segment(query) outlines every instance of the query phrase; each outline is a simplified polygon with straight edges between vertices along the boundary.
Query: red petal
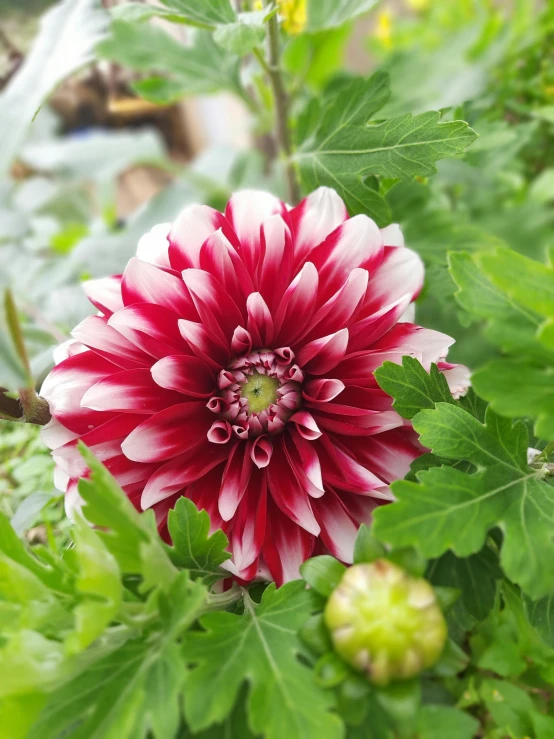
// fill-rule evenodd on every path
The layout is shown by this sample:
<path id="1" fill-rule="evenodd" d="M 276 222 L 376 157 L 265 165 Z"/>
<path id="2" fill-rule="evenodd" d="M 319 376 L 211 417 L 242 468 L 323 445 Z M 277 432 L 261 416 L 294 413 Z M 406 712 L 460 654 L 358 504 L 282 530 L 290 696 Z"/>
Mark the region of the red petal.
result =
<path id="1" fill-rule="evenodd" d="M 247 328 L 252 340 L 253 346 L 260 348 L 269 346 L 274 336 L 274 323 L 269 309 L 260 293 L 251 293 L 248 297 L 246 305 L 248 317 L 247 322 Z"/>
<path id="2" fill-rule="evenodd" d="M 182 272 L 183 280 L 193 300 L 201 322 L 215 336 L 220 337 L 223 343 L 229 343 L 237 326 L 244 324 L 244 318 L 234 302 L 223 286 L 213 275 L 198 269 L 187 269 Z"/>
<path id="3" fill-rule="evenodd" d="M 314 312 L 318 289 L 319 280 L 317 271 L 312 263 L 308 262 L 297 275 L 286 290 L 275 314 L 275 338 L 277 345 L 283 345 L 290 346 L 296 337 L 302 334 L 309 322 Z"/>
<path id="4" fill-rule="evenodd" d="M 143 510 L 148 508 L 176 493 L 202 477 L 213 468 L 224 461 L 229 455 L 229 450 L 227 446 L 215 445 L 205 440 L 204 444 L 198 446 L 164 464 L 149 479 L 144 489 L 141 499 L 141 506 Z"/>
<path id="5" fill-rule="evenodd" d="M 196 204 L 190 204 L 177 217 L 169 235 L 169 258 L 172 268 L 179 271 L 192 267 L 198 267 L 200 263 L 200 253 L 202 245 L 216 231 L 221 228 L 229 240 L 233 241 L 232 229 L 223 215 L 209 206 Z"/>
<path id="6" fill-rule="evenodd" d="M 276 584 L 280 586 L 286 582 L 299 578 L 299 568 L 302 563 L 311 556 L 314 545 L 314 537 L 293 522 L 269 499 L 268 504 L 267 520 L 272 523 L 266 527 L 266 535 L 262 551 L 262 555 Z"/>
<path id="7" fill-rule="evenodd" d="M 216 378 L 212 368 L 208 367 L 206 363 L 194 356 L 182 355 L 174 355 L 165 357 L 154 364 L 151 369 L 152 376 L 155 382 L 161 387 L 194 397 L 208 398 L 216 391 Z"/>
<path id="8" fill-rule="evenodd" d="M 71 332 L 75 339 L 110 361 L 125 369 L 129 369 L 150 366 L 151 362 L 151 357 L 136 346 L 108 324 L 105 318 L 98 316 L 90 316 L 85 319 Z"/>
<path id="9" fill-rule="evenodd" d="M 267 488 L 266 475 L 262 472 L 254 471 L 247 488 L 246 492 L 237 509 L 230 534 L 230 548 L 233 554 L 232 562 L 240 578 L 245 578 L 246 570 L 258 559 L 265 537 L 267 509 Z"/>
<path id="10" fill-rule="evenodd" d="M 123 303 L 127 306 L 137 303 L 148 303 L 163 306 L 175 312 L 181 317 L 193 320 L 197 319 L 197 313 L 191 298 L 180 276 L 171 273 L 133 257 L 128 263 L 123 275 L 122 284 Z"/>
<path id="11" fill-rule="evenodd" d="M 353 560 L 353 552 L 358 526 L 337 494 L 329 488 L 323 497 L 314 502 L 314 511 L 321 528 L 321 538 L 333 556 L 345 563 L 351 564 Z"/>
<path id="12" fill-rule="evenodd" d="M 315 340 L 303 346 L 298 353 L 298 364 L 303 370 L 312 374 L 320 375 L 328 372 L 337 366 L 344 356 L 347 348 L 349 335 L 348 330 L 345 328 L 335 333 Z"/>
<path id="13" fill-rule="evenodd" d="M 250 190 L 243 190 L 234 194 L 228 203 L 225 213 L 227 218 L 238 237 L 241 245 L 241 256 L 250 274 L 254 279 L 261 256 L 260 231 L 262 222 L 275 213 L 283 215 L 287 213 L 286 206 L 274 196 L 266 192 Z"/>
<path id="14" fill-rule="evenodd" d="M 108 410 L 115 412 L 153 413 L 179 402 L 183 399 L 179 394 L 162 388 L 155 383 L 149 369 L 135 369 L 115 373 L 98 381 L 89 388 L 81 400 L 81 406 L 99 411 Z"/>
<path id="15" fill-rule="evenodd" d="M 174 312 L 162 306 L 143 303 L 127 307 L 113 314 L 107 323 L 136 346 L 153 357 L 158 358 L 173 354 L 183 354 L 187 352 L 188 348 L 182 337 L 178 327 L 179 316 Z"/>
<path id="16" fill-rule="evenodd" d="M 267 470 L 269 490 L 274 501 L 289 518 L 307 531 L 315 535 L 319 534 L 319 526 L 313 514 L 309 498 L 305 491 L 300 486 L 292 470 L 282 447 L 282 438 L 274 444 L 273 458 Z"/>
<path id="17" fill-rule="evenodd" d="M 85 293 L 92 304 L 104 315 L 109 316 L 123 307 L 123 302 L 121 294 L 121 287 L 122 275 L 116 275 L 116 276 L 86 281 L 82 283 Z"/>
<path id="18" fill-rule="evenodd" d="M 222 476 L 221 485 L 218 498 L 218 506 L 219 512 L 223 520 L 228 521 L 234 516 L 238 506 L 245 492 L 249 482 L 252 470 L 252 462 L 250 456 L 247 452 L 246 444 L 237 444 L 231 453 Z"/>
<path id="19" fill-rule="evenodd" d="M 299 267 L 309 256 L 313 249 L 319 244 L 342 223 L 348 219 L 348 214 L 344 203 L 335 191 L 326 187 L 320 187 L 314 191 L 289 212 L 294 236 L 294 245 L 295 267 Z"/>
<path id="20" fill-rule="evenodd" d="M 132 431 L 122 444 L 122 451 L 129 459 L 139 462 L 159 462 L 167 460 L 184 453 L 196 446 L 205 442 L 206 434 L 212 422 L 213 418 L 202 401 L 194 401 L 171 406 L 154 414 Z"/>

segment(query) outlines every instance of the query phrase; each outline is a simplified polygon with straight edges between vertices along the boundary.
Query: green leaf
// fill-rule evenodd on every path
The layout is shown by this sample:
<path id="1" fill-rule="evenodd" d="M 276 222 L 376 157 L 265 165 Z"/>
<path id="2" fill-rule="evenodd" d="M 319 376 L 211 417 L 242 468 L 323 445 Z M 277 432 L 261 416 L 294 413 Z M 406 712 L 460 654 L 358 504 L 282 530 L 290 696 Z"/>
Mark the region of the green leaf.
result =
<path id="1" fill-rule="evenodd" d="M 539 316 L 535 313 L 520 306 L 511 298 L 488 279 L 478 264 L 475 257 L 462 252 L 448 254 L 449 272 L 459 289 L 455 295 L 457 302 L 469 313 L 487 321 L 486 334 L 491 341 L 507 352 L 519 352 L 536 355 L 538 348 L 535 335 L 541 323 Z M 540 348 L 539 355 L 546 356 L 545 351 Z"/>
<path id="2" fill-rule="evenodd" d="M 98 46 L 97 52 L 101 56 L 129 68 L 144 72 L 160 72 L 167 73 L 172 86 L 172 98 L 176 98 L 178 89 L 181 97 L 188 94 L 211 93 L 224 89 L 229 89 L 236 92 L 240 89 L 238 74 L 239 59 L 215 44 L 210 33 L 203 31 L 195 31 L 192 46 L 184 46 L 160 28 L 151 25 L 135 24 L 115 19 L 112 23 L 110 37 Z M 137 89 L 141 89 L 140 83 Z"/>
<path id="3" fill-rule="evenodd" d="M 128 641 L 116 650 L 97 660 L 75 678 L 52 693 L 38 719 L 30 731 L 28 739 L 39 739 L 68 735 L 75 739 L 139 739 L 147 736 L 149 728 L 157 739 L 170 739 L 176 735 L 179 722 L 179 699 L 185 675 L 185 667 L 180 656 L 177 641 L 181 634 L 195 619 L 205 600 L 206 588 L 200 583 L 191 582 L 186 572 L 181 572 L 167 591 L 166 616 L 163 630 L 154 632 L 149 638 Z"/>
<path id="4" fill-rule="evenodd" d="M 229 0 L 162 0 L 163 4 L 170 9 L 175 11 L 185 16 L 188 20 L 201 25 L 212 26 L 219 24 L 231 23 L 237 18 Z"/>
<path id="5" fill-rule="evenodd" d="M 437 705 L 425 705 L 420 708 L 417 719 L 417 736 L 421 739 L 464 739 L 472 739 L 476 734 L 480 723 L 473 717 L 462 711 L 452 707 Z"/>
<path id="6" fill-rule="evenodd" d="M 256 25 L 238 22 L 219 26 L 215 31 L 213 37 L 215 42 L 224 49 L 238 56 L 244 56 L 250 53 L 254 47 L 258 45 L 264 40 L 265 34 L 265 27 Z"/>
<path id="7" fill-rule="evenodd" d="M 188 569 L 193 578 L 199 577 L 209 584 L 226 577 L 229 573 L 221 569 L 220 565 L 231 556 L 226 550 L 228 543 L 228 539 L 222 531 L 218 530 L 209 536 L 210 520 L 206 510 L 199 511 L 190 499 L 182 497 L 177 502 L 174 508 L 168 513 L 168 527 L 173 545 L 168 551 L 173 563 L 178 567 Z"/>
<path id="8" fill-rule="evenodd" d="M 122 589 L 120 571 L 115 559 L 108 551 L 100 538 L 82 518 L 78 518 L 73 532 L 78 558 L 79 570 L 76 586 L 84 601 L 77 606 L 74 613 L 76 622 L 75 630 L 65 642 L 69 653 L 81 651 L 99 637 L 117 613 L 122 602 Z"/>
<path id="9" fill-rule="evenodd" d="M 542 439 L 554 440 L 554 367 L 541 368 L 524 358 L 512 360 L 500 360 L 489 363 L 473 374 L 472 381 L 476 391 L 490 402 L 492 408 L 500 414 L 510 416 L 524 416 L 536 418 L 535 434 Z"/>
<path id="10" fill-rule="evenodd" d="M 297 659 L 305 652 L 296 632 L 309 616 L 313 608 L 311 595 L 302 582 L 295 581 L 277 589 L 272 584 L 265 590 L 260 604 L 253 603 L 245 592 L 245 614 L 218 613 L 208 614 L 200 619 L 204 632 L 189 632 L 184 643 L 183 656 L 192 666 L 185 684 L 185 715 L 193 733 L 223 721 L 233 707 L 241 686 L 246 679 L 250 685 L 248 708 L 249 724 L 254 733 L 262 733 L 266 739 L 339 739 L 343 734 L 340 720 L 330 712 L 331 696 L 316 684 L 309 669 Z"/>
<path id="11" fill-rule="evenodd" d="M 450 552 L 445 553 L 441 558 L 431 563 L 427 575 L 428 579 L 435 585 L 457 588 L 461 594 L 461 601 L 467 612 L 478 621 L 484 620 L 493 608 L 496 596 L 496 581 L 503 575 L 499 569 L 495 555 L 489 548 L 485 547 L 478 553 L 463 559 L 459 559 Z"/>
<path id="12" fill-rule="evenodd" d="M 28 126 L 43 102 L 58 84 L 71 74 L 92 60 L 94 47 L 105 35 L 109 18 L 98 0 L 64 0 L 44 14 L 41 20 L 40 29 L 24 62 L 0 96 L 0 139 L 2 143 L 0 154 L 0 175 L 7 170 L 25 138 Z"/>
<path id="13" fill-rule="evenodd" d="M 539 600 L 532 601 L 531 599 L 524 597 L 524 606 L 527 619 L 543 640 L 549 647 L 554 648 L 554 595 L 550 595 Z"/>
<path id="14" fill-rule="evenodd" d="M 124 573 L 142 574 L 143 579 L 142 587 L 146 592 L 150 587 L 171 585 L 178 572 L 171 562 L 157 531 L 156 522 L 150 511 L 145 514 L 139 514 L 110 473 L 81 442 L 79 448 L 91 472 L 89 478 L 82 478 L 79 482 L 79 492 L 85 502 L 83 513 L 87 520 L 95 525 L 109 530 L 99 535 L 115 559 Z"/>
<path id="15" fill-rule="evenodd" d="M 519 737 L 532 736 L 532 729 L 530 715 L 534 709 L 532 701 L 528 694 L 520 688 L 506 681 L 484 679 L 479 689 L 480 695 L 497 726 L 504 731 L 504 735 Z"/>
<path id="16" fill-rule="evenodd" d="M 407 115 L 379 123 L 369 123 L 370 117 L 380 109 L 389 97 L 389 79 L 386 73 L 378 72 L 368 80 L 359 78 L 341 84 L 338 91 L 335 85 L 325 102 L 318 124 L 300 144 L 294 157 L 305 189 L 309 191 L 321 185 L 333 186 L 344 199 L 350 211 L 354 213 L 367 212 L 368 187 L 363 182 L 371 175 L 392 178 L 407 178 L 417 175 L 428 175 L 435 172 L 434 164 L 437 160 L 462 153 L 477 136 L 464 121 L 440 122 L 440 113 L 431 111 L 415 117 Z"/>
<path id="17" fill-rule="evenodd" d="M 303 563 L 300 568 L 300 573 L 305 581 L 317 592 L 327 598 L 338 585 L 346 569 L 344 565 L 333 557 L 328 555 L 321 555 L 312 558 Z"/>
<path id="18" fill-rule="evenodd" d="M 336 0 L 308 0 L 308 18 L 307 29 L 309 32 L 339 26 L 356 17 L 371 10 L 376 4 L 378 0 L 341 0 L 341 3 Z"/>
<path id="19" fill-rule="evenodd" d="M 375 511 L 374 533 L 381 539 L 397 546 L 415 545 L 428 557 L 437 557 L 451 548 L 457 556 L 466 557 L 479 551 L 484 545 L 487 533 L 493 527 L 500 526 L 504 534 L 500 562 L 507 575 L 533 597 L 541 597 L 554 588 L 554 575 L 549 563 L 554 555 L 554 536 L 551 523 L 554 512 L 554 488 L 539 479 L 537 472 L 529 469 L 526 461 L 528 438 L 524 425 L 500 418 L 488 409 L 485 426 L 461 408 L 440 402 L 434 410 L 422 410 L 412 421 L 423 445 L 431 448 L 438 456 L 451 460 L 466 460 L 478 469 L 469 474 L 450 467 L 436 467 L 417 473 L 418 482 L 398 481 L 392 485 L 397 502 Z"/>
<path id="20" fill-rule="evenodd" d="M 361 524 L 355 541 L 353 559 L 353 564 L 364 563 L 370 563 L 386 555 L 386 551 L 382 544 L 376 540 L 372 533 L 370 528 L 365 524 Z"/>
<path id="21" fill-rule="evenodd" d="M 541 315 L 548 317 L 554 316 L 554 269 L 522 255 L 509 249 L 499 249 L 492 253 L 485 253 L 478 256 L 478 263 L 489 279 L 507 295 L 514 299 L 518 304 Z"/>
<path id="22" fill-rule="evenodd" d="M 437 369 L 436 365 L 432 365 L 429 374 L 417 359 L 404 355 L 401 366 L 392 362 L 386 362 L 375 371 L 374 375 L 381 389 L 394 398 L 393 408 L 404 418 L 412 419 L 418 412 L 424 409 L 434 409 L 436 402 L 456 403 L 453 399 L 444 375 Z"/>

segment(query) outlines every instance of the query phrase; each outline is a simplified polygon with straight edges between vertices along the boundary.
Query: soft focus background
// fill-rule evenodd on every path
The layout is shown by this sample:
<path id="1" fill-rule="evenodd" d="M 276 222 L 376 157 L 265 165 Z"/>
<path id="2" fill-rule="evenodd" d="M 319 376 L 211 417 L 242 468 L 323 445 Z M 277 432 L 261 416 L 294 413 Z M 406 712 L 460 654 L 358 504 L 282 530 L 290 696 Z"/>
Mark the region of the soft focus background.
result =
<path id="1" fill-rule="evenodd" d="M 0 0 L 0 257 L 0 289 L 10 288 L 21 319 L 34 377 L 39 383 L 53 363 L 53 350 L 91 310 L 79 285 L 83 279 L 121 272 L 142 234 L 156 223 L 170 221 L 185 204 L 198 200 L 221 208 L 234 188 L 266 187 L 284 196 L 281 173 L 271 141 L 272 112 L 256 68 L 194 31 L 151 2 L 104 1 L 105 13 L 72 13 L 64 2 L 40 24 L 41 15 L 53 5 L 43 0 Z M 441 109 L 446 119 L 464 118 L 480 135 L 465 157 L 439 162 L 436 177 L 396 183 L 387 193 L 388 218 L 401 223 L 409 245 L 420 253 L 427 266 L 426 286 L 417 306 L 418 321 L 458 338 L 452 357 L 475 368 L 498 353 L 483 326 L 454 302 L 455 286 L 447 270 L 447 251 L 470 251 L 502 242 L 531 257 L 542 258 L 554 244 L 554 6 L 530 0 L 383 0 L 355 21 L 306 34 L 302 0 L 283 0 L 279 6 L 292 35 L 285 51 L 285 67 L 302 82 L 292 92 L 292 115 L 309 96 L 317 97 L 335 78 L 382 69 L 390 71 L 393 94 L 381 117 Z M 9 514 L 17 531 L 32 541 L 64 542 L 65 525 L 58 495 L 53 488 L 51 460 L 33 426 L 5 423 L 0 431 L 0 509 Z M 19 387 L 23 369 L 0 317 L 0 390 Z M 41 87 L 77 70 L 54 91 L 29 128 L 20 126 L 40 105 Z M 35 55 L 31 75 L 22 66 L 28 55 Z M 94 46 L 97 60 L 82 67 Z M 4 413 L 9 407 L 9 394 L 4 396 Z M 21 72 L 17 87 L 9 82 Z"/>

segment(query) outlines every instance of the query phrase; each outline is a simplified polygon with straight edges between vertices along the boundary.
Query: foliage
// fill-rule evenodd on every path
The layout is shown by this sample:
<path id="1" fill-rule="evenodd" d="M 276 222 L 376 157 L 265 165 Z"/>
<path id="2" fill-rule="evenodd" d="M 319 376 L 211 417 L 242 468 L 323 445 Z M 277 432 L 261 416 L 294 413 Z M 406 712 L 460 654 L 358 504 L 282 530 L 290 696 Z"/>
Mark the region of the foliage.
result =
<path id="1" fill-rule="evenodd" d="M 53 361 L 52 350 L 89 311 L 79 282 L 122 270 L 142 234 L 195 199 L 219 207 L 237 187 L 266 187 L 291 200 L 323 184 L 336 188 L 352 213 L 369 214 L 381 227 L 396 221 L 426 266 L 426 283 L 416 305 L 417 322 L 457 338 L 449 358 L 471 368 L 473 391 L 455 401 L 440 371 L 410 358 L 377 369 L 376 379 L 427 449 L 404 479 L 391 484 L 396 501 L 377 510 L 371 527 L 361 526 L 353 552 L 356 564 L 384 558 L 432 584 L 448 624 L 449 639 L 440 660 L 418 678 L 381 688 L 371 685 L 334 653 L 323 619 L 324 605 L 344 574 L 345 564 L 324 553 L 302 565 L 302 579 L 280 587 L 257 582 L 247 590 L 227 579 L 225 534 L 211 531 L 208 515 L 183 497 L 168 516 L 171 545 L 160 540 L 151 514 L 138 514 L 103 466 L 82 449 L 94 473 L 78 485 L 85 507 L 72 524 L 52 483 L 52 462 L 34 427 L 3 421 L 0 448 L 0 734 L 7 739 L 77 737 L 302 737 L 364 739 L 550 737 L 554 735 L 553 475 L 554 469 L 554 254 L 552 247 L 554 184 L 553 8 L 524 1 L 508 4 L 458 0 L 377 4 L 371 0 L 281 0 L 277 3 L 221 0 L 165 0 L 155 5 L 127 1 L 106 11 L 97 0 L 63 0 L 44 14 L 33 49 L 0 94 L 0 240 L 2 307 L 0 314 L 0 415 L 6 419 L 20 417 L 18 391 L 37 389 Z M 185 166 L 171 159 L 157 129 L 88 130 L 62 135 L 59 119 L 45 104 L 56 86 L 94 59 L 121 66 L 132 73 L 131 93 L 162 106 L 193 95 L 231 94 L 246 108 L 257 152 L 215 147 Z M 137 164 L 156 168 L 170 183 L 139 210 L 121 220 L 116 207 L 117 179 Z M 378 66 L 358 74 L 345 68 L 345 51 L 364 13 L 369 18 L 367 45 Z M 267 41 L 277 41 L 277 64 L 266 57 Z M 281 114 L 288 134 L 272 135 Z"/>

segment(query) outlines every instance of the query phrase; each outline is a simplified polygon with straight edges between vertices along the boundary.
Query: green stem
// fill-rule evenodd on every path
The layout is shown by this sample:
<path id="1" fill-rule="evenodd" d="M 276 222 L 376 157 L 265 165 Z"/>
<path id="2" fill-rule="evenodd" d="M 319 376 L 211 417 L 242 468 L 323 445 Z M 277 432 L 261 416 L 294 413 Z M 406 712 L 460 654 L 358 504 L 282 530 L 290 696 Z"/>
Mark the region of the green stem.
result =
<path id="1" fill-rule="evenodd" d="M 232 588 L 225 592 L 218 594 L 209 593 L 206 599 L 206 603 L 201 612 L 207 612 L 217 610 L 223 610 L 243 598 L 242 589 L 235 584 L 233 584 Z"/>
<path id="2" fill-rule="evenodd" d="M 267 23 L 267 60 L 264 67 L 269 77 L 273 93 L 275 110 L 275 133 L 279 151 L 284 162 L 287 193 L 287 199 L 291 205 L 296 205 L 300 197 L 296 172 L 291 157 L 292 150 L 288 122 L 288 97 L 283 82 L 280 67 L 280 46 L 279 23 L 277 14 L 273 13 Z M 272 0 L 264 0 L 264 8 L 268 8 Z"/>

